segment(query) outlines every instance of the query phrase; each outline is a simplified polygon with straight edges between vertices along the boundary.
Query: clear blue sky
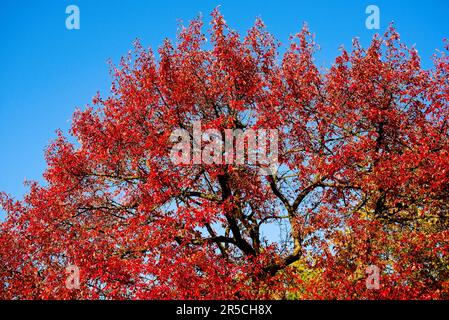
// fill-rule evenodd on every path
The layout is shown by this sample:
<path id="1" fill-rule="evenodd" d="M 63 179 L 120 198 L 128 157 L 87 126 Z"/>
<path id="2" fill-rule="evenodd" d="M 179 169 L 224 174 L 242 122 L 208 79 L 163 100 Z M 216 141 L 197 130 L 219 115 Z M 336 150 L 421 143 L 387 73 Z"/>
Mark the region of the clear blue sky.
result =
<path id="1" fill-rule="evenodd" d="M 218 4 L 228 23 L 234 28 L 242 32 L 249 27 L 257 16 L 262 17 L 269 29 L 285 45 L 290 35 L 299 31 L 304 21 L 308 23 L 321 47 L 317 62 L 328 66 L 337 54 L 340 45 L 350 46 L 351 39 L 357 35 L 365 45 L 376 31 L 365 29 L 365 8 L 371 4 L 378 5 L 381 15 L 381 32 L 385 29 L 390 21 L 394 21 L 403 40 L 410 45 L 416 44 L 425 66 L 430 66 L 430 58 L 437 48 L 442 49 L 442 38 L 449 38 L 449 0 L 410 1 L 348 0 L 342 1 L 294 0 L 290 1 L 274 0 L 229 1 L 201 0 L 190 1 L 114 0 L 44 0 L 34 1 L 0 0 L 0 189 L 20 198 L 27 191 L 23 184 L 25 179 L 42 181 L 42 173 L 45 169 L 44 148 L 54 136 L 57 128 L 67 131 L 72 113 L 76 107 L 84 107 L 98 90 L 106 96 L 111 81 L 106 61 L 110 58 L 115 62 L 130 49 L 135 38 L 140 38 L 144 46 L 158 47 L 165 37 L 173 38 L 176 33 L 178 19 L 188 21 L 200 13 L 209 21 L 209 14 Z M 81 18 L 81 30 L 69 30 L 65 28 L 66 6 L 74 4 L 80 8 Z"/>

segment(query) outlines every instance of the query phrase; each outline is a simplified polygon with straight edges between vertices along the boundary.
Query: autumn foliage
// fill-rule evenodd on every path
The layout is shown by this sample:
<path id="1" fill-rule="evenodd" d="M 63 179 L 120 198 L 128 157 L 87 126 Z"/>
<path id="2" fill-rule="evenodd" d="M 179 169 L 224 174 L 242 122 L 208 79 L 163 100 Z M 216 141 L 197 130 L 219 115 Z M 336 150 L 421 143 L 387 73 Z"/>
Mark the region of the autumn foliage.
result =
<path id="1" fill-rule="evenodd" d="M 0 198 L 1 207 L 8 213 L 0 228 L 0 299 L 388 299 L 449 299 L 449 57 L 442 53 L 436 55 L 431 70 L 423 70 L 417 51 L 402 44 L 394 28 L 390 27 L 384 36 L 376 36 L 366 50 L 355 39 L 351 51 L 343 50 L 329 69 L 318 67 L 313 60 L 317 46 L 307 28 L 292 38 L 281 57 L 278 43 L 258 19 L 245 37 L 230 29 L 219 12 L 214 10 L 207 38 L 200 18 L 180 30 L 175 44 L 167 39 L 155 54 L 136 43 L 134 51 L 111 69 L 114 80 L 109 97 L 96 96 L 91 106 L 75 112 L 70 133 L 78 142 L 72 143 L 60 132 L 46 152 L 45 186 L 30 181 L 29 192 L 21 202 L 2 194 Z M 170 133 L 179 128 L 189 129 L 198 119 L 206 129 L 279 129 L 279 172 L 267 176 L 259 175 L 257 165 L 175 165 L 170 160 Z M 77 265 L 80 270 L 80 289 L 72 290 L 65 287 L 67 265 Z M 365 269 L 373 265 L 380 269 L 380 289 L 367 289 Z"/>

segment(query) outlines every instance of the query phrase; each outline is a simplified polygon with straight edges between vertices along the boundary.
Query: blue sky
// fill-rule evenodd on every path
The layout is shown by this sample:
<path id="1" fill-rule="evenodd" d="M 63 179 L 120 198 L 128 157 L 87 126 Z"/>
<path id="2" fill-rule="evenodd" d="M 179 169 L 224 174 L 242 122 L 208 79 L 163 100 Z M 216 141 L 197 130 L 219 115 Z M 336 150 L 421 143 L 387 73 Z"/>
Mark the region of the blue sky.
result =
<path id="1" fill-rule="evenodd" d="M 303 22 L 307 22 L 321 47 L 317 60 L 320 65 L 328 66 L 337 54 L 340 45 L 350 46 L 352 37 L 360 37 L 362 43 L 367 44 L 376 31 L 365 29 L 365 8 L 372 3 L 380 8 L 381 31 L 385 30 L 390 21 L 394 21 L 403 41 L 410 45 L 416 44 L 425 66 L 430 66 L 430 59 L 435 50 L 443 48 L 442 39 L 449 38 L 449 0 L 409 1 L 349 0 L 343 1 L 293 1 L 271 0 L 231 1 L 199 0 L 192 1 L 96 0 L 46 0 L 34 1 L 0 0 L 0 190 L 20 198 L 27 190 L 23 183 L 25 179 L 42 181 L 42 174 L 45 168 L 44 148 L 55 136 L 55 130 L 59 128 L 65 131 L 69 128 L 71 115 L 76 107 L 84 107 L 98 91 L 107 96 L 111 81 L 106 60 L 110 58 L 115 62 L 131 48 L 134 39 L 139 38 L 144 46 L 157 48 L 165 37 L 174 38 L 177 28 L 177 21 L 182 20 L 186 22 L 201 13 L 208 21 L 210 12 L 219 5 L 229 25 L 243 33 L 259 15 L 264 20 L 269 30 L 285 45 L 288 41 L 288 37 L 300 30 Z M 80 8 L 81 30 L 67 30 L 65 26 L 66 7 L 73 4 Z"/>

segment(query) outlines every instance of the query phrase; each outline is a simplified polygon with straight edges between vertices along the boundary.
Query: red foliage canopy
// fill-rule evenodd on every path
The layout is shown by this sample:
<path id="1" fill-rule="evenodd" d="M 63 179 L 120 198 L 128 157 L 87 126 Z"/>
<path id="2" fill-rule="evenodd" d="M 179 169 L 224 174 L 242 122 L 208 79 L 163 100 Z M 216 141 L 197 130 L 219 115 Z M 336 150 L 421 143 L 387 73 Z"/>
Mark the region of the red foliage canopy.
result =
<path id="1" fill-rule="evenodd" d="M 156 56 L 136 43 L 136 50 L 111 69 L 115 80 L 108 98 L 95 97 L 92 106 L 75 112 L 71 132 L 79 143 L 70 143 L 61 132 L 47 150 L 46 186 L 30 183 L 30 190 L 23 201 L 14 201 L 5 194 L 0 195 L 1 207 L 9 213 L 0 227 L 0 297 L 4 299 L 42 298 L 197 299 L 322 298 L 352 299 L 371 298 L 449 298 L 448 227 L 449 142 L 448 138 L 449 94 L 449 58 L 444 54 L 436 56 L 432 70 L 423 70 L 416 50 L 402 45 L 394 29 L 390 28 L 383 37 L 376 36 L 366 50 L 355 40 L 351 52 L 343 50 L 329 70 L 319 70 L 312 59 L 317 46 L 306 27 L 294 37 L 280 60 L 278 52 L 279 44 L 258 19 L 244 38 L 229 28 L 218 11 L 213 11 L 209 39 L 205 36 L 200 18 L 180 30 L 176 43 L 166 40 Z M 191 130 L 193 122 L 200 120 L 205 128 L 228 129 L 279 129 L 279 172 L 268 176 L 258 175 L 258 165 L 174 165 L 170 159 L 170 133 L 179 128 Z M 67 265 L 77 265 L 80 270 L 80 289 L 72 290 L 65 287 Z M 380 289 L 366 288 L 365 268 L 372 264 L 380 269 Z"/>

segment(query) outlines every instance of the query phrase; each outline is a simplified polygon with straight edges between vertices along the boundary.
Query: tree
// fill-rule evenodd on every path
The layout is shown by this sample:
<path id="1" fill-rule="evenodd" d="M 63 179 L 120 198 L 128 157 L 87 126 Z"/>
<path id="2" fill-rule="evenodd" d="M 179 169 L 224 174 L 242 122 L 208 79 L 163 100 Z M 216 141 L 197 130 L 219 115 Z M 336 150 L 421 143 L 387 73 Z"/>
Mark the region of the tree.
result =
<path id="1" fill-rule="evenodd" d="M 29 192 L 22 201 L 16 201 L 2 193 L 0 203 L 9 214 L 0 229 L 0 297 L 7 299 L 41 298 L 198 299 L 322 298 L 352 299 L 373 298 L 447 298 L 449 293 L 448 236 L 449 131 L 447 126 L 449 102 L 449 58 L 444 54 L 436 56 L 432 70 L 423 70 L 416 49 L 404 46 L 392 26 L 382 37 L 376 36 L 366 50 L 355 40 L 351 51 L 343 50 L 330 68 L 321 72 L 312 59 L 317 48 L 306 26 L 292 40 L 279 61 L 279 44 L 259 19 L 243 39 L 227 25 L 219 12 L 214 10 L 207 44 L 201 20 L 197 19 L 181 29 L 175 43 L 166 40 L 155 55 L 136 42 L 135 50 L 111 69 L 114 79 L 110 96 L 105 99 L 97 95 L 89 107 L 75 112 L 71 132 L 78 142 L 72 144 L 60 131 L 46 153 L 45 187 L 31 181 Z M 279 170 L 267 175 L 259 175 L 260 164 L 174 164 L 170 157 L 174 142 L 170 135 L 177 129 L 191 131 L 194 121 L 201 121 L 202 127 L 217 129 L 222 140 L 226 129 L 252 130 L 276 129 L 279 136 Z M 381 274 L 379 290 L 367 290 L 365 269 L 371 265 L 377 266 Z M 76 265 L 80 271 L 80 289 L 73 290 L 64 286 L 69 265 Z M 264 231 L 267 226 L 279 228 L 281 236 L 277 238 Z"/>

